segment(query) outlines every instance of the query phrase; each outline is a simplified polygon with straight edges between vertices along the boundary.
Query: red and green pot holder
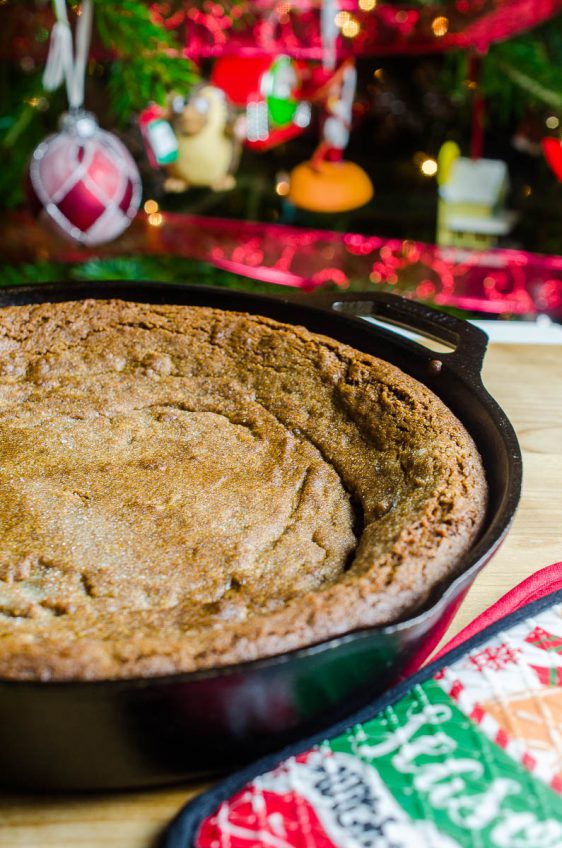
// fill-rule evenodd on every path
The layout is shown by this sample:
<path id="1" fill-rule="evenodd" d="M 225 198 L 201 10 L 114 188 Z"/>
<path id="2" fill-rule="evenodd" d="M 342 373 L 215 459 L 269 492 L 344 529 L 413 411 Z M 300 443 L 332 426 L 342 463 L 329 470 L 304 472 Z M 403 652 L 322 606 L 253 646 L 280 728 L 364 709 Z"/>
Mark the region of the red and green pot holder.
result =
<path id="1" fill-rule="evenodd" d="M 232 776 L 185 807 L 168 829 L 166 848 L 457 848 L 562 848 L 562 564 L 539 572 L 495 605 L 454 640 L 454 646 L 434 662 L 350 718 L 320 735 L 269 757 Z"/>

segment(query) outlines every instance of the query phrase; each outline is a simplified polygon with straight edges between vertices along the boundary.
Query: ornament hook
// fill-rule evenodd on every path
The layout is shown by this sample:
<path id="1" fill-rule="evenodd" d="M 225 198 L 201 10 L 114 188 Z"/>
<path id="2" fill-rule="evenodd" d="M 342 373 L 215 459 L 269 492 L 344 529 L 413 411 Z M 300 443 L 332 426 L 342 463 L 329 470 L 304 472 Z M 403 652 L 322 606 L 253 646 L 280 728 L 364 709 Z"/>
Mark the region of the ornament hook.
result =
<path id="1" fill-rule="evenodd" d="M 93 0 L 83 0 L 79 19 L 76 27 L 75 52 L 73 56 L 73 38 L 67 11 L 66 0 L 54 0 L 56 21 L 52 30 L 46 67 L 43 76 L 43 86 L 48 91 L 55 91 L 65 81 L 68 101 L 71 111 L 78 110 L 83 106 L 86 67 L 91 37 L 93 13 Z"/>

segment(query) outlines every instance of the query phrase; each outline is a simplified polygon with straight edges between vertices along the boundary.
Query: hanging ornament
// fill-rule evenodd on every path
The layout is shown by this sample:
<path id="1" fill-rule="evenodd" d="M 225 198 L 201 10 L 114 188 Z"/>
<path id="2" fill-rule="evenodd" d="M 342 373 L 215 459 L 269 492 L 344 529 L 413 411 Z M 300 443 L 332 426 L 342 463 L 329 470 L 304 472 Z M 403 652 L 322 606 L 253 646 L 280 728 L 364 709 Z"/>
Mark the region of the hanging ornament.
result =
<path id="1" fill-rule="evenodd" d="M 238 128 L 232 112 L 221 89 L 212 85 L 204 84 L 193 89 L 189 98 L 174 96 L 170 99 L 168 116 L 177 141 L 177 156 L 165 167 L 169 175 L 165 183 L 166 190 L 176 192 L 184 191 L 191 187 L 209 187 L 215 191 L 231 190 L 235 185 L 234 175 L 240 159 L 241 145 Z"/>
<path id="2" fill-rule="evenodd" d="M 255 57 L 223 56 L 215 64 L 211 77 L 213 84 L 223 90 L 232 106 L 245 111 L 245 131 L 246 145 L 250 148 L 263 151 L 294 138 L 299 135 L 309 126 L 311 119 L 310 103 L 302 99 L 302 66 L 289 56 L 281 54 L 274 57 L 269 56 Z"/>
<path id="3" fill-rule="evenodd" d="M 500 160 L 461 157 L 458 145 L 452 141 L 446 141 L 442 146 L 438 156 L 438 203 L 436 243 L 441 246 L 476 249 L 489 249 L 496 246 L 499 238 L 508 234 L 515 223 L 515 215 L 504 208 L 509 189 L 509 175 L 506 163 Z"/>
<path id="4" fill-rule="evenodd" d="M 171 164 L 177 160 L 179 148 L 178 141 L 164 108 L 154 103 L 152 103 L 139 114 L 138 122 L 149 163 L 154 168 Z"/>
<path id="5" fill-rule="evenodd" d="M 365 171 L 355 163 L 343 160 L 343 152 L 349 140 L 357 75 L 353 61 L 349 60 L 343 64 L 326 86 L 325 109 L 321 141 L 311 160 L 300 164 L 292 171 L 289 198 L 294 205 L 307 210 L 321 212 L 343 212 L 362 206 L 371 200 L 374 190 L 371 181 Z"/>
<path id="6" fill-rule="evenodd" d="M 339 29 L 336 22 L 339 5 L 338 0 L 322 0 L 321 13 L 321 30 L 322 52 L 323 57 L 322 62 L 323 69 L 326 71 L 334 71 L 336 66 L 337 58 L 336 44 L 339 33 Z"/>
<path id="7" fill-rule="evenodd" d="M 439 186 L 448 184 L 454 164 L 461 155 L 461 151 L 459 146 L 455 141 L 447 140 L 442 145 L 439 151 L 438 158 L 437 182 Z"/>
<path id="8" fill-rule="evenodd" d="M 547 137 L 542 140 L 542 146 L 546 161 L 559 181 L 562 181 L 562 140 L 552 137 Z"/>
<path id="9" fill-rule="evenodd" d="M 132 157 L 117 137 L 101 129 L 93 115 L 83 110 L 85 73 L 90 40 L 93 10 L 91 0 L 84 0 L 76 31 L 76 48 L 73 56 L 73 40 L 64 0 L 55 0 L 56 23 L 53 28 L 43 83 L 48 92 L 54 90 L 65 81 L 70 109 L 68 114 L 62 115 L 60 132 L 49 136 L 34 151 L 29 168 L 28 187 L 32 205 L 39 218 L 62 235 L 88 245 L 100 244 L 114 239 L 129 226 L 140 205 L 141 185 L 138 170 Z"/>
<path id="10" fill-rule="evenodd" d="M 123 144 L 113 135 L 100 129 L 94 116 L 86 112 L 72 112 L 62 117 L 62 132 L 50 136 L 35 149 L 29 168 L 29 189 L 32 208 L 42 221 L 51 225 L 61 234 L 87 245 L 100 244 L 114 239 L 127 228 L 138 209 L 141 195 L 140 181 L 136 164 Z"/>

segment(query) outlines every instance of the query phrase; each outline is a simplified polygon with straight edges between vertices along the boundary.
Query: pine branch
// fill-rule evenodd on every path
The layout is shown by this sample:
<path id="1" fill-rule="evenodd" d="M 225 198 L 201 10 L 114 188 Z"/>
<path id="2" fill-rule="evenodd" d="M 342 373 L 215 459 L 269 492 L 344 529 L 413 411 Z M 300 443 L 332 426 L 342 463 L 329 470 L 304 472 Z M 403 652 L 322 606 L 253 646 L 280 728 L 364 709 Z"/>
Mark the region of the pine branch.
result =
<path id="1" fill-rule="evenodd" d="M 164 105 L 167 94 L 171 91 L 187 92 L 198 79 L 194 66 L 183 56 L 176 34 L 159 25 L 152 17 L 149 8 L 140 0 L 123 0 L 118 5 L 111 0 L 95 0 L 97 30 L 105 47 L 117 55 L 110 72 L 109 93 L 113 112 L 122 124 L 130 120 L 131 116 L 142 109 L 151 101 Z"/>
<path id="2" fill-rule="evenodd" d="M 528 106 L 547 107 L 562 112 L 562 15 L 538 28 L 507 41 L 492 44 L 484 60 L 480 87 L 487 99 L 487 111 L 503 122 L 523 113 Z M 443 86 L 457 103 L 466 105 L 471 96 L 470 90 L 466 87 L 467 59 L 465 53 L 452 53 L 446 58 L 442 80 Z M 521 97 L 523 91 L 527 97 Z"/>
<path id="3" fill-rule="evenodd" d="M 0 264 L 0 287 L 74 280 L 154 280 L 164 282 L 188 283 L 195 285 L 242 289 L 247 291 L 271 293 L 275 291 L 281 294 L 286 291 L 286 287 L 272 285 L 243 277 L 197 260 L 178 257 L 134 255 L 110 258 L 91 259 L 81 263 L 73 264 L 40 262 L 17 265 Z"/>
<path id="4" fill-rule="evenodd" d="M 507 61 L 497 59 L 496 64 L 499 70 L 504 72 L 515 85 L 526 91 L 529 96 L 539 103 L 549 106 L 558 111 L 562 111 L 562 73 L 555 90 L 542 83 L 541 79 L 531 76 L 519 67 Z"/>
<path id="5" fill-rule="evenodd" d="M 49 111 L 61 110 L 63 106 L 62 92 L 50 94 L 47 99 L 43 90 L 40 71 L 18 79 L 13 67 L 7 70 L 7 84 L 3 87 L 8 94 L 3 103 L 3 114 L 0 129 L 0 158 L 7 166 L 0 169 L 0 196 L 2 206 L 9 208 L 21 203 L 23 196 L 24 173 L 32 151 L 53 127 L 50 118 Z"/>

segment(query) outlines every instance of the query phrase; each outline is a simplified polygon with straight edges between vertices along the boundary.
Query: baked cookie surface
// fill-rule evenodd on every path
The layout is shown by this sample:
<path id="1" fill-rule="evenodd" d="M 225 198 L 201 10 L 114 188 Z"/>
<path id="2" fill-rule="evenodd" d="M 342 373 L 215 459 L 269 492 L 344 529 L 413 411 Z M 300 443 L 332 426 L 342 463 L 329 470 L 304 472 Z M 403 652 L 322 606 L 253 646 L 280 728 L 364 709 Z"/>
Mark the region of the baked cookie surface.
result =
<path id="1" fill-rule="evenodd" d="M 394 366 L 307 330 L 261 317 L 205 308 L 91 300 L 4 308 L 0 318 L 0 677 L 16 679 L 95 679 L 157 675 L 226 665 L 288 651 L 361 627 L 388 623 L 415 611 L 438 582 L 451 572 L 477 536 L 486 510 L 486 484 L 480 458 L 469 434 L 435 395 Z"/>

